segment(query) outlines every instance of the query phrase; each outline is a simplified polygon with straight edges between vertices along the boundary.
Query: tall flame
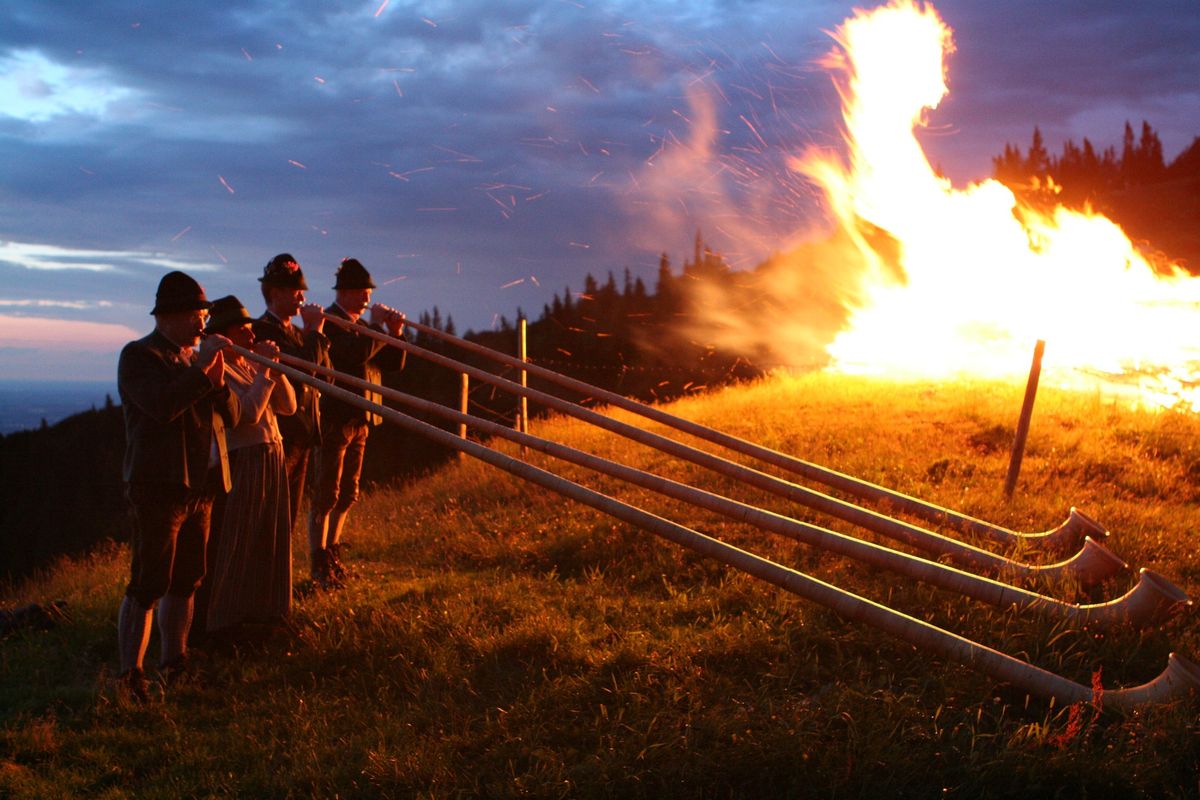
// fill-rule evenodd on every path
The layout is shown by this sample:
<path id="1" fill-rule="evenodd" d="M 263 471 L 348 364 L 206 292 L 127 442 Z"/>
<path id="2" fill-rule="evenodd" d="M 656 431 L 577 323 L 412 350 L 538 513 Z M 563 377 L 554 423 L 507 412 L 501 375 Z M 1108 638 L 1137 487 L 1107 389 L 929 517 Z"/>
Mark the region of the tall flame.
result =
<path id="1" fill-rule="evenodd" d="M 1200 395 L 1193 382 L 1200 356 L 1200 281 L 1172 266 L 1168 274 L 1157 274 L 1116 224 L 1101 215 L 1057 208 L 1047 214 L 1022 205 L 1007 187 L 991 179 L 959 189 L 933 171 L 914 132 L 947 93 L 944 57 L 953 50 L 952 33 L 932 7 L 897 0 L 871 12 L 858 11 L 833 33 L 838 46 L 826 59 L 841 93 L 848 158 L 810 150 L 798 167 L 822 187 L 834 215 L 867 264 L 847 326 L 828 347 L 836 366 L 844 370 L 944 376 L 964 373 L 988 376 L 1011 375 L 1026 370 L 1035 339 L 1047 340 L 1044 376 L 1062 383 L 1084 375 L 1141 376 L 1144 395 L 1200 407 Z"/>

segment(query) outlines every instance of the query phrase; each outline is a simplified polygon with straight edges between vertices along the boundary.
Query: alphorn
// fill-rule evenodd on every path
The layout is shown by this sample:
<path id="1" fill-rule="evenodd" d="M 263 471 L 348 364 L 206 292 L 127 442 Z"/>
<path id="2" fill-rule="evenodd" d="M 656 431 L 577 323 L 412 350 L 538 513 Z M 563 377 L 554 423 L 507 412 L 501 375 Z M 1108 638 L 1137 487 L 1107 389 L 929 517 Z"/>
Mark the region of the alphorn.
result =
<path id="1" fill-rule="evenodd" d="M 284 363 L 310 371 L 343 385 L 370 391 L 409 407 L 510 441 L 567 462 L 582 466 L 791 539 L 947 589 L 1000 608 L 1030 609 L 1042 616 L 1069 620 L 1076 625 L 1104 631 L 1131 626 L 1137 628 L 1159 624 L 1191 608 L 1192 602 L 1185 593 L 1163 576 L 1151 570 L 1141 569 L 1137 583 L 1124 595 L 1108 602 L 1095 604 L 1073 604 L 1017 587 L 805 523 L 606 459 L 426 400 L 285 354 L 279 357 Z"/>
<path id="2" fill-rule="evenodd" d="M 355 324 L 327 314 L 326 318 L 353 332 L 373 338 L 432 362 L 531 399 L 596 426 L 819 511 L 938 556 L 945 556 L 978 570 L 1010 573 L 1020 577 L 1070 578 L 1087 587 L 1128 569 L 1128 565 L 1096 540 L 1086 536 L 1080 552 L 1060 562 L 1042 565 L 1031 565 L 1002 556 L 770 475 L 587 409 L 579 405 L 528 387 L 431 351 L 369 327 Z"/>
<path id="3" fill-rule="evenodd" d="M 999 681 L 1007 682 L 1032 695 L 1065 704 L 1092 702 L 1126 712 L 1145 705 L 1179 702 L 1200 691 L 1200 666 L 1172 652 L 1162 673 L 1145 684 L 1119 689 L 1103 689 L 1100 697 L 1089 687 L 840 588 L 622 502 L 470 440 L 462 438 L 290 367 L 233 345 L 233 351 L 256 363 L 279 371 L 326 394 L 374 414 L 447 447 L 465 453 L 527 481 L 563 495 L 696 552 L 719 561 L 832 610 L 844 618 L 880 629 L 921 649 L 956 662 Z"/>
<path id="4" fill-rule="evenodd" d="M 964 533 L 979 535 L 1004 543 L 1028 542 L 1062 553 L 1076 546 L 1086 535 L 1101 542 L 1109 533 L 1101 524 L 1072 506 L 1064 523 L 1044 532 L 1028 533 L 1014 531 L 873 483 L 780 452 L 666 412 L 660 409 L 450 334 L 428 325 L 406 320 L 405 324 L 421 332 L 451 343 L 497 362 L 524 370 L 529 374 L 568 389 L 588 395 L 607 404 L 627 410 L 659 423 L 799 475 L 805 478 L 868 501 L 876 502 L 937 525 L 945 525 Z"/>

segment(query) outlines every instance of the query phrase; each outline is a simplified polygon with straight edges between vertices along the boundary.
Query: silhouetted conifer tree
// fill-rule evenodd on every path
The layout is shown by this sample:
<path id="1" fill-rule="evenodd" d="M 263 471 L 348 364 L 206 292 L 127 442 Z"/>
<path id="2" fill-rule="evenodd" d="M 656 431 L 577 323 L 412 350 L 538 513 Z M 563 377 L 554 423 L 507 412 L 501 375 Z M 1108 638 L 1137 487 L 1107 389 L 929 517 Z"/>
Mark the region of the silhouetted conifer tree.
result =
<path id="1" fill-rule="evenodd" d="M 1138 154 L 1133 129 L 1129 121 L 1125 122 L 1122 143 L 1121 168 L 1122 178 L 1126 184 L 1133 182 L 1137 169 Z"/>
<path id="2" fill-rule="evenodd" d="M 1112 146 L 1099 153 L 1090 139 L 1084 138 L 1080 147 L 1072 139 L 1064 142 L 1061 154 L 1055 156 L 1048 153 L 1039 128 L 1035 127 L 1028 154 L 1023 155 L 1018 147 L 1006 143 L 1002 154 L 993 158 L 994 176 L 1018 193 L 1024 201 L 1039 204 L 1063 203 L 1070 206 L 1081 206 L 1117 189 L 1156 182 L 1166 176 L 1161 140 L 1148 122 L 1143 121 L 1140 138 L 1136 137 L 1132 124 L 1126 121 L 1123 131 L 1120 158 Z M 1049 178 L 1060 188 L 1057 192 L 1046 190 L 1050 183 Z"/>
<path id="3" fill-rule="evenodd" d="M 1044 176 L 1048 173 L 1049 165 L 1049 156 L 1044 144 L 1042 135 L 1039 127 L 1035 126 L 1025 164 L 1026 174 L 1034 176 Z"/>
<path id="4" fill-rule="evenodd" d="M 676 278 L 672 273 L 668 255 L 664 252 L 660 257 L 656 286 L 656 311 L 661 320 L 674 315 L 679 309 L 679 293 L 676 283 Z"/>

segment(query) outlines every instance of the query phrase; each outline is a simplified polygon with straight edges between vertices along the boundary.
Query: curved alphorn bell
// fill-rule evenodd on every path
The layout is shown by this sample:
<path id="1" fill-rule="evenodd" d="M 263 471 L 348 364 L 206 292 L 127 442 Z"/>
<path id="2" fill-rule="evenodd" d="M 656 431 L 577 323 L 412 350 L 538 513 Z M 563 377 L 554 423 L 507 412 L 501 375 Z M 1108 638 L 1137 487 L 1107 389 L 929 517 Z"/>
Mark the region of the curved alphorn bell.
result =
<path id="1" fill-rule="evenodd" d="M 607 404 L 627 410 L 659 423 L 799 475 L 803 477 L 865 500 L 884 504 L 899 512 L 915 516 L 937 525 L 945 525 L 965 533 L 980 535 L 1004 543 L 1028 542 L 1062 553 L 1078 546 L 1086 535 L 1100 542 L 1108 536 L 1108 531 L 1096 521 L 1072 507 L 1066 520 L 1056 527 L 1043 532 L 1029 533 L 1017 532 L 870 482 L 797 458 L 674 415 L 654 407 L 442 331 L 434 327 L 406 320 L 405 324 L 419 331 L 500 363 L 521 369 L 532 375 L 573 391 L 581 392 Z"/>
<path id="2" fill-rule="evenodd" d="M 1084 605 L 1069 603 L 878 545 L 783 516 L 526 433 L 450 409 L 445 406 L 286 355 L 279 356 L 283 362 L 334 380 L 339 384 L 379 393 L 382 397 L 510 441 L 570 463 L 582 466 L 728 517 L 864 563 L 886 569 L 944 588 L 1001 608 L 1030 609 L 1041 615 L 1067 620 L 1076 625 L 1104 631 L 1128 625 L 1137 628 L 1159 624 L 1187 610 L 1192 604 L 1185 593 L 1162 575 L 1143 568 L 1136 583 L 1126 594 L 1109 602 Z"/>
<path id="3" fill-rule="evenodd" d="M 1062 703 L 1093 702 L 1125 712 L 1144 705 L 1181 701 L 1200 692 L 1200 667 L 1172 652 L 1164 672 L 1146 684 L 1116 690 L 1102 689 L 1102 699 L 1089 687 L 904 614 L 840 588 L 609 497 L 470 440 L 462 438 L 316 378 L 304 372 L 233 345 L 234 351 L 257 363 L 279 371 L 326 394 L 370 412 L 451 449 L 461 451 L 530 482 L 570 498 L 699 553 L 712 558 L 821 605 L 844 617 L 883 630 L 925 651 L 937 654 L 1001 681 L 1008 682 L 1030 694 Z"/>
<path id="4" fill-rule="evenodd" d="M 518 394 L 604 429 L 811 508 L 938 556 L 946 556 L 972 568 L 1026 577 L 1039 577 L 1053 580 L 1068 577 L 1086 587 L 1128 569 L 1127 564 L 1093 538 L 1085 537 L 1083 545 L 1076 554 L 1060 562 L 1042 565 L 1027 564 L 982 549 L 770 475 L 604 415 L 549 394 L 535 390 L 365 326 L 357 325 L 330 314 L 327 319 L 353 332 L 373 338 L 432 362 Z"/>

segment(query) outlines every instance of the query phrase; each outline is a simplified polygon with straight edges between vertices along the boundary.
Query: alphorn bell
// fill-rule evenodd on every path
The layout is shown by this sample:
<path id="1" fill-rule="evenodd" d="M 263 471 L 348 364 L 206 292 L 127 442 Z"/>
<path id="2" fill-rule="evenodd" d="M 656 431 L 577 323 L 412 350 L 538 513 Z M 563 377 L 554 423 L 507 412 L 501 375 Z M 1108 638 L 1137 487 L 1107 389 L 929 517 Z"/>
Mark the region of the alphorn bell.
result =
<path id="1" fill-rule="evenodd" d="M 1107 529 L 1072 506 L 1066 520 L 1056 527 L 1043 532 L 1029 533 L 1017 532 L 846 474 L 771 449 L 674 415 L 657 408 L 528 362 L 418 322 L 405 322 L 414 329 L 506 365 L 516 367 L 556 385 L 588 395 L 607 404 L 627 410 L 680 431 L 762 461 L 859 498 L 878 503 L 938 525 L 946 525 L 964 533 L 979 535 L 1004 543 L 1028 542 L 1058 552 L 1066 552 L 1076 547 L 1086 535 L 1100 542 L 1108 536 Z"/>
<path id="2" fill-rule="evenodd" d="M 1189 609 L 1192 604 L 1187 595 L 1162 575 L 1143 568 L 1136 583 L 1126 594 L 1109 602 L 1084 605 L 1069 603 L 838 533 L 786 517 L 658 476 L 502 425 L 450 409 L 445 406 L 287 355 L 279 356 L 283 362 L 333 380 L 342 385 L 379 393 L 382 397 L 513 442 L 563 460 L 624 480 L 633 484 L 822 549 L 936 585 L 1001 608 L 1030 609 L 1043 616 L 1069 620 L 1076 625 L 1104 631 L 1130 626 L 1138 628 L 1159 624 Z"/>
<path id="3" fill-rule="evenodd" d="M 1091 688 L 842 589 L 614 499 L 472 441 L 457 436 L 290 367 L 236 346 L 231 347 L 244 358 L 281 372 L 328 395 L 365 410 L 449 448 L 466 453 L 521 478 L 568 497 L 703 555 L 717 560 L 833 610 L 843 618 L 877 627 L 925 651 L 945 657 L 998 680 L 1010 683 L 1032 695 L 1065 704 L 1100 701 Z M 1162 673 L 1142 686 L 1102 690 L 1103 706 L 1124 711 L 1147 705 L 1179 701 L 1200 692 L 1200 667 L 1172 652 Z"/>
<path id="4" fill-rule="evenodd" d="M 1080 552 L 1055 564 L 1031 565 L 1005 557 L 767 474 L 612 418 L 562 399 L 516 383 L 365 326 L 357 325 L 327 314 L 327 319 L 353 332 L 379 340 L 424 359 L 518 394 L 604 429 L 714 471 L 938 556 L 946 556 L 972 568 L 1023 577 L 1055 579 L 1069 577 L 1083 586 L 1090 586 L 1127 569 L 1128 565 L 1096 540 L 1086 537 Z"/>

